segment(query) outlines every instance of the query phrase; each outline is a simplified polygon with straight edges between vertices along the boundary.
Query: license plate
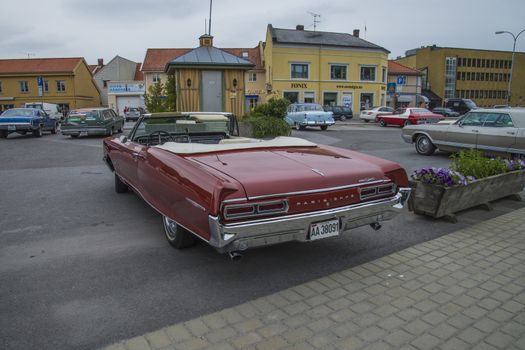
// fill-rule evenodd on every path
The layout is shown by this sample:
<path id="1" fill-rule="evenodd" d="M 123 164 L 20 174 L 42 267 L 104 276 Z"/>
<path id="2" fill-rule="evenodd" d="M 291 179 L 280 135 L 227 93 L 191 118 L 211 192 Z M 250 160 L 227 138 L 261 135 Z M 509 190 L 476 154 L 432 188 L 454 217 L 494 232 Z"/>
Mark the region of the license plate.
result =
<path id="1" fill-rule="evenodd" d="M 16 126 L 14 125 L 8 125 L 7 129 L 10 131 L 14 131 L 16 130 Z"/>
<path id="2" fill-rule="evenodd" d="M 310 224 L 309 235 L 309 240 L 315 240 L 335 236 L 339 235 L 339 222 L 339 219 L 330 220 L 322 222 Z"/>

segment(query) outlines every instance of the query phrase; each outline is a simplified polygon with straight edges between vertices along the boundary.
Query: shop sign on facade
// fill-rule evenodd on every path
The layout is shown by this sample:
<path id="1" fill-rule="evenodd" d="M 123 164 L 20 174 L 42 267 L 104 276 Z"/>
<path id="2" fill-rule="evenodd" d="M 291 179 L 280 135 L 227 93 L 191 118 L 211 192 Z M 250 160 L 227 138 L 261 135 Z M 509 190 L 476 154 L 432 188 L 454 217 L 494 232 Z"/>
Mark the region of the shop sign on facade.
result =
<path id="1" fill-rule="evenodd" d="M 145 91 L 144 83 L 112 83 L 110 82 L 108 86 L 108 92 L 111 93 L 144 93 Z"/>

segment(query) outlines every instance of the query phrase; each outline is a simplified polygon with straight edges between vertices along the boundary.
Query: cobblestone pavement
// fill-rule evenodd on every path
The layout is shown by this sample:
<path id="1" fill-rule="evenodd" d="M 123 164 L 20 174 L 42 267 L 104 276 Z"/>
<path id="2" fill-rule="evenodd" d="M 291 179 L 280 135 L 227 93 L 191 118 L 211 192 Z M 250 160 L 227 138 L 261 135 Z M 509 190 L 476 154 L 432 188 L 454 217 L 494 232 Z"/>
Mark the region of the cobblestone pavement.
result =
<path id="1" fill-rule="evenodd" d="M 105 350 L 172 349 L 368 349 L 525 349 L 525 208 L 513 212 L 372 261 L 268 296 L 192 320 L 174 325 L 109 346 Z"/>

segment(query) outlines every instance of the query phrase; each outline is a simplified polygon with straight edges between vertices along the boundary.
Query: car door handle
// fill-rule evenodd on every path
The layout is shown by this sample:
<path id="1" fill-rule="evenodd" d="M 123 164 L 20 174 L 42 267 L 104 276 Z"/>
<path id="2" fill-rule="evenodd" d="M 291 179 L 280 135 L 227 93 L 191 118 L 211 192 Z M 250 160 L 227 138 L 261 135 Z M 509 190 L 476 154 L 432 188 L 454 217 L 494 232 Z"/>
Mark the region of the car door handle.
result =
<path id="1" fill-rule="evenodd" d="M 515 132 L 512 132 L 508 131 L 507 134 L 510 135 L 515 135 Z"/>
<path id="2" fill-rule="evenodd" d="M 140 159 L 144 160 L 147 158 L 144 155 L 138 152 L 132 152 L 132 154 L 133 158 L 138 159 Z"/>
<path id="3" fill-rule="evenodd" d="M 473 129 L 470 131 L 477 133 L 479 132 L 479 130 Z"/>

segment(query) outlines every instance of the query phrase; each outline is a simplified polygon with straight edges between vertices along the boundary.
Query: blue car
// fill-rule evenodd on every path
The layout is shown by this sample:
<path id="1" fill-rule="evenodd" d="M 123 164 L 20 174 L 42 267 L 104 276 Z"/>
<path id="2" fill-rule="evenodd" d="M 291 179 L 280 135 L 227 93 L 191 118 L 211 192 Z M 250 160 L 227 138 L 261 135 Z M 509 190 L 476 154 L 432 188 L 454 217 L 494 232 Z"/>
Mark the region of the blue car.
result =
<path id="1" fill-rule="evenodd" d="M 308 126 L 314 126 L 319 127 L 323 130 L 325 130 L 331 125 L 335 123 L 332 112 L 325 112 L 320 104 L 312 103 L 294 103 L 289 106 L 285 120 L 290 126 L 294 127 L 298 130 L 302 130 Z"/>
<path id="2" fill-rule="evenodd" d="M 52 134 L 56 134 L 59 124 L 59 120 L 51 117 L 43 110 L 34 108 L 15 108 L 4 111 L 0 116 L 0 138 L 5 138 L 10 134 L 15 132 L 24 135 L 29 132 L 33 134 L 36 137 L 41 137 L 44 131 L 50 131 Z"/>

